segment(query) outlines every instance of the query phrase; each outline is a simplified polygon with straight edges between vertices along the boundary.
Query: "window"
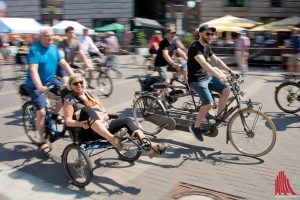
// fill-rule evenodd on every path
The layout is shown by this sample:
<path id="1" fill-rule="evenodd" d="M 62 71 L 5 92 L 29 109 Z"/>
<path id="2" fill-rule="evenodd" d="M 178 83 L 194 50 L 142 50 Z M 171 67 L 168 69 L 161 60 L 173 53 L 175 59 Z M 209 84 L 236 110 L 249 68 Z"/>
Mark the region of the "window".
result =
<path id="1" fill-rule="evenodd" d="M 62 12 L 64 0 L 41 0 L 42 14 L 46 15 L 51 14 L 62 14 Z"/>
<path id="2" fill-rule="evenodd" d="M 271 0 L 271 7 L 283 7 L 284 5 L 284 0 Z"/>
<path id="3" fill-rule="evenodd" d="M 245 7 L 245 4 L 244 0 L 228 0 L 227 4 L 224 6 L 229 7 Z"/>

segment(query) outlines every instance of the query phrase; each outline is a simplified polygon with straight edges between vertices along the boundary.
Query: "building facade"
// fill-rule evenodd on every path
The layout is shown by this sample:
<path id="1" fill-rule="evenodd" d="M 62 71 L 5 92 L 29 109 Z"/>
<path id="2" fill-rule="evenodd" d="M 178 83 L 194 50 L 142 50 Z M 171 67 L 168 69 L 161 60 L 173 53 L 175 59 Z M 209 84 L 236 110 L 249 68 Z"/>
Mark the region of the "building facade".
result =
<path id="1" fill-rule="evenodd" d="M 122 24 L 128 24 L 130 20 L 133 16 L 134 0 L 109 0 L 111 1 L 103 0 L 7 0 L 7 7 L 6 17 L 24 17 L 33 18 L 45 24 L 54 25 L 57 21 L 64 20 L 72 20 L 77 21 L 82 24 L 90 28 L 94 28 L 115 22 Z"/>

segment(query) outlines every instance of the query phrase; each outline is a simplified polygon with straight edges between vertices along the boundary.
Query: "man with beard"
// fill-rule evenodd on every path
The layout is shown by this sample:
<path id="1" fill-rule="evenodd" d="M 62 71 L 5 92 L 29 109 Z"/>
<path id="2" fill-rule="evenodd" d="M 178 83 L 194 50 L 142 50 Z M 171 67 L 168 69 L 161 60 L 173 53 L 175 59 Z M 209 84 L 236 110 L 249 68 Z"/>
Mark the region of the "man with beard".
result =
<path id="1" fill-rule="evenodd" d="M 193 89 L 198 93 L 201 99 L 202 103 L 195 124 L 189 127 L 190 132 L 194 134 L 194 135 L 198 140 L 203 141 L 203 134 L 207 132 L 207 130 L 203 128 L 201 123 L 204 118 L 212 107 L 213 105 L 213 99 L 210 90 L 220 93 L 220 96 L 217 114 L 219 114 L 224 108 L 228 99 L 230 92 L 230 88 L 225 84 L 227 81 L 227 76 L 220 70 L 236 75 L 237 73 L 232 71 L 224 62 L 213 53 L 209 45 L 216 30 L 216 28 L 208 26 L 207 23 L 199 28 L 199 39 L 193 43 L 190 47 L 188 51 L 188 82 Z M 218 68 L 211 66 L 208 62 L 208 58 L 216 63 Z"/>

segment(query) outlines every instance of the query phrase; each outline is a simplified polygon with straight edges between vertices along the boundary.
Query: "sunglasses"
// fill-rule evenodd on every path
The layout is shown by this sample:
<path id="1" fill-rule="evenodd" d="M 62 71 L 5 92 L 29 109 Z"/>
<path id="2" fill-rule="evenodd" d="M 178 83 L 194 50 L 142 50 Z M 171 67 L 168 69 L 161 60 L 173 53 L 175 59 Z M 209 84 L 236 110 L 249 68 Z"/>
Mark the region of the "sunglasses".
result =
<path id="1" fill-rule="evenodd" d="M 73 82 L 72 84 L 73 86 L 77 86 L 80 85 L 78 84 L 83 85 L 83 81 L 79 81 L 77 82 Z"/>
<path id="2" fill-rule="evenodd" d="M 212 32 L 206 32 L 206 36 L 213 36 L 215 34 Z"/>

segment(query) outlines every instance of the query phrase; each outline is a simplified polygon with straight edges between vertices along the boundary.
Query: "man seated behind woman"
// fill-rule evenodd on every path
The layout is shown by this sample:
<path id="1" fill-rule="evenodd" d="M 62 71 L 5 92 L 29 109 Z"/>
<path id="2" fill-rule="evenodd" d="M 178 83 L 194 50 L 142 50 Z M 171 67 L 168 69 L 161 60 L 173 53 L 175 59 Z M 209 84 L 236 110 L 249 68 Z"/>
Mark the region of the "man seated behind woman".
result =
<path id="1" fill-rule="evenodd" d="M 68 90 L 72 91 L 64 97 L 64 110 L 65 122 L 68 127 L 81 127 L 82 129 L 80 134 L 84 134 L 90 131 L 94 132 L 108 140 L 116 149 L 120 151 L 123 147 L 120 136 L 113 135 L 123 128 L 127 128 L 129 134 L 133 137 L 137 137 L 137 134 L 142 140 L 146 136 L 136 127 L 131 118 L 127 118 L 110 120 L 105 108 L 98 98 L 93 95 L 90 91 L 86 89 L 86 84 L 84 78 L 81 74 L 75 73 L 69 79 L 67 85 Z M 162 154 L 166 150 L 166 145 L 157 143 L 151 142 L 151 149 L 148 153 L 150 159 L 158 154 Z M 73 118 L 74 114 L 76 119 Z"/>

